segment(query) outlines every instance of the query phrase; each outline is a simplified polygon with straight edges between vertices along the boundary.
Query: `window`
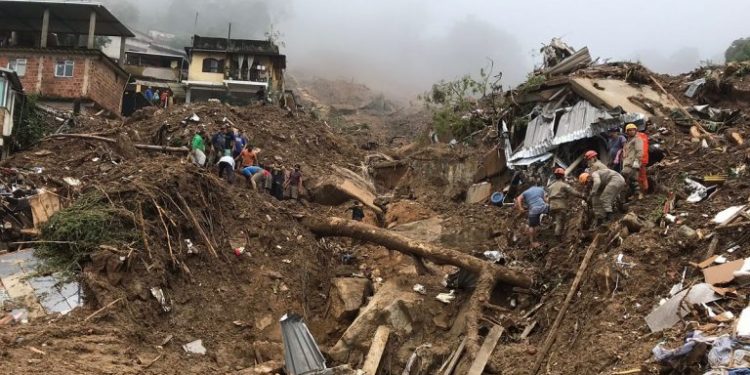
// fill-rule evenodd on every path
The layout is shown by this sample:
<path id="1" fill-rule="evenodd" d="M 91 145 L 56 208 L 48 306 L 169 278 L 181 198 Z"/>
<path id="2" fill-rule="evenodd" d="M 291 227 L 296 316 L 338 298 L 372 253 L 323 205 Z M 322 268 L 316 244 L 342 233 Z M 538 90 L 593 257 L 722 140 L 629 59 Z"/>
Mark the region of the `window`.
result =
<path id="1" fill-rule="evenodd" d="M 8 69 L 15 71 L 19 77 L 21 77 L 25 76 L 27 64 L 27 60 L 25 59 L 10 59 L 8 65 Z"/>
<path id="2" fill-rule="evenodd" d="M 58 60 L 55 67 L 55 77 L 73 77 L 74 61 L 70 60 Z"/>
<path id="3" fill-rule="evenodd" d="M 6 86 L 6 82 L 5 78 L 0 76 L 0 107 L 5 107 L 6 102 L 5 104 L 6 97 L 5 92 Z"/>
<path id="4" fill-rule="evenodd" d="M 220 60 L 212 58 L 207 58 L 203 60 L 203 67 L 202 72 L 218 73 L 223 73 L 224 67 L 224 60 Z"/>

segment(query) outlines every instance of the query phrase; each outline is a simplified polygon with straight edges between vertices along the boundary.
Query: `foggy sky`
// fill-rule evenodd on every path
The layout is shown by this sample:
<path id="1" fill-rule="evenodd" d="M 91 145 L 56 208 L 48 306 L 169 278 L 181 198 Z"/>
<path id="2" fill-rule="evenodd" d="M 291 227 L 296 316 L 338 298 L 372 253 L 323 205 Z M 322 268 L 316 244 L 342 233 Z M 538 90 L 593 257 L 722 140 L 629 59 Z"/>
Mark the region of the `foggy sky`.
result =
<path id="1" fill-rule="evenodd" d="M 576 49 L 587 45 L 593 56 L 614 60 L 639 60 L 658 72 L 675 73 L 690 71 L 704 61 L 723 62 L 723 52 L 734 39 L 750 36 L 750 30 L 745 19 L 750 12 L 750 0 L 715 0 L 710 2 L 698 0 L 632 0 L 615 2 L 596 0 L 461 0 L 111 0 L 107 0 L 108 5 L 118 14 L 137 12 L 138 29 L 150 28 L 189 34 L 193 32 L 225 36 L 228 21 L 233 23 L 233 37 L 260 38 L 272 25 L 282 33 L 289 70 L 325 78 L 355 80 L 387 93 L 407 97 L 427 90 L 431 84 L 441 79 L 452 79 L 467 73 L 476 73 L 492 59 L 496 69 L 503 72 L 506 85 L 519 83 L 540 59 L 538 49 L 552 37 L 561 37 Z M 195 12 L 200 12 L 197 29 L 194 24 Z M 128 9 L 127 2 L 137 5 Z"/>

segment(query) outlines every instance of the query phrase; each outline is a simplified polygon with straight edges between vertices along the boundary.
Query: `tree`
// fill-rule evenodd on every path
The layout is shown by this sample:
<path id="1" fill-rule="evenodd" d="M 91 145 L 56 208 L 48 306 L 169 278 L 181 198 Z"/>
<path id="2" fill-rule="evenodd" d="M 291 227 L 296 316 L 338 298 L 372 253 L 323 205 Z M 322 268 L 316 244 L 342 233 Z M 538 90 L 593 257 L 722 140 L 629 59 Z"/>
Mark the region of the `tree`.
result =
<path id="1" fill-rule="evenodd" d="M 741 38 L 734 41 L 726 51 L 725 56 L 726 62 L 741 61 L 745 61 L 750 60 L 750 38 Z"/>

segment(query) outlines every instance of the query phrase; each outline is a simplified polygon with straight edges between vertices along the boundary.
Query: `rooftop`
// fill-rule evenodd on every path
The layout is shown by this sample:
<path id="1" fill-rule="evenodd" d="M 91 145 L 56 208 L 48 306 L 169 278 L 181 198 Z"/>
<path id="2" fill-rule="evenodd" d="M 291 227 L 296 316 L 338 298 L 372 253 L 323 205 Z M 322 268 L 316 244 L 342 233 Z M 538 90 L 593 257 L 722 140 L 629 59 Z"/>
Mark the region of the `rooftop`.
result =
<path id="1" fill-rule="evenodd" d="M 193 38 L 193 46 L 187 50 L 217 51 L 236 52 L 245 52 L 250 54 L 263 55 L 279 55 L 279 47 L 270 41 L 265 40 L 232 39 L 213 37 L 203 37 L 196 35 Z"/>
<path id="2" fill-rule="evenodd" d="M 45 10 L 49 8 L 49 33 L 65 33 L 87 35 L 89 30 L 89 19 L 91 12 L 96 12 L 96 18 L 95 35 L 108 36 L 120 36 L 131 37 L 135 35 L 100 3 L 82 2 L 36 1 L 0 0 L 0 31 L 22 31 L 41 32 L 43 18 Z"/>

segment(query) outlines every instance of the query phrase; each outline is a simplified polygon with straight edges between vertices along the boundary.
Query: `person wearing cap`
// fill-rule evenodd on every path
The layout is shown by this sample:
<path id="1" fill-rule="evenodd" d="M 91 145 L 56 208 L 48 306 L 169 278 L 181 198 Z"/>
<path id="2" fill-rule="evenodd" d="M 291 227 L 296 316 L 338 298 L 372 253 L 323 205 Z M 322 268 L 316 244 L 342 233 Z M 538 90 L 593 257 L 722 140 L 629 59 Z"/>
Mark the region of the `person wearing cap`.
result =
<path id="1" fill-rule="evenodd" d="M 618 128 L 610 128 L 608 135 L 608 142 L 607 146 L 610 159 L 610 168 L 618 172 L 622 171 L 622 165 L 621 161 L 622 157 L 622 150 L 624 145 L 627 141 L 627 138 L 622 134 Z"/>
<path id="2" fill-rule="evenodd" d="M 532 186 L 516 197 L 515 202 L 515 208 L 521 212 L 526 212 L 527 210 L 524 206 L 528 206 L 528 229 L 527 233 L 529 237 L 530 246 L 534 248 L 538 247 L 542 244 L 536 241 L 536 229 L 541 223 L 541 215 L 549 212 L 549 207 L 545 190 L 539 186 Z"/>
<path id="3" fill-rule="evenodd" d="M 625 126 L 627 141 L 623 148 L 622 168 L 622 174 L 630 185 L 634 185 L 639 199 L 643 199 L 644 194 L 648 187 L 646 171 L 646 165 L 643 164 L 645 148 L 644 142 L 638 134 L 638 127 L 634 124 L 630 123 Z"/>
<path id="4" fill-rule="evenodd" d="M 610 219 L 614 211 L 617 199 L 626 187 L 626 182 L 622 175 L 610 169 L 606 169 L 590 173 L 582 173 L 579 177 L 579 182 L 585 187 L 591 186 L 589 194 L 596 221 L 596 226 Z"/>
<path id="5" fill-rule="evenodd" d="M 592 150 L 588 150 L 584 155 L 587 162 L 588 170 L 590 173 L 599 170 L 604 169 L 608 169 L 608 167 L 598 159 L 598 153 Z"/>
<path id="6" fill-rule="evenodd" d="M 565 170 L 562 168 L 556 168 L 553 173 L 554 173 L 555 181 L 548 187 L 549 199 L 550 213 L 554 220 L 554 235 L 559 237 L 563 236 L 565 223 L 567 218 L 568 206 L 568 200 L 572 197 L 576 197 L 584 199 L 584 195 L 565 182 Z"/>

